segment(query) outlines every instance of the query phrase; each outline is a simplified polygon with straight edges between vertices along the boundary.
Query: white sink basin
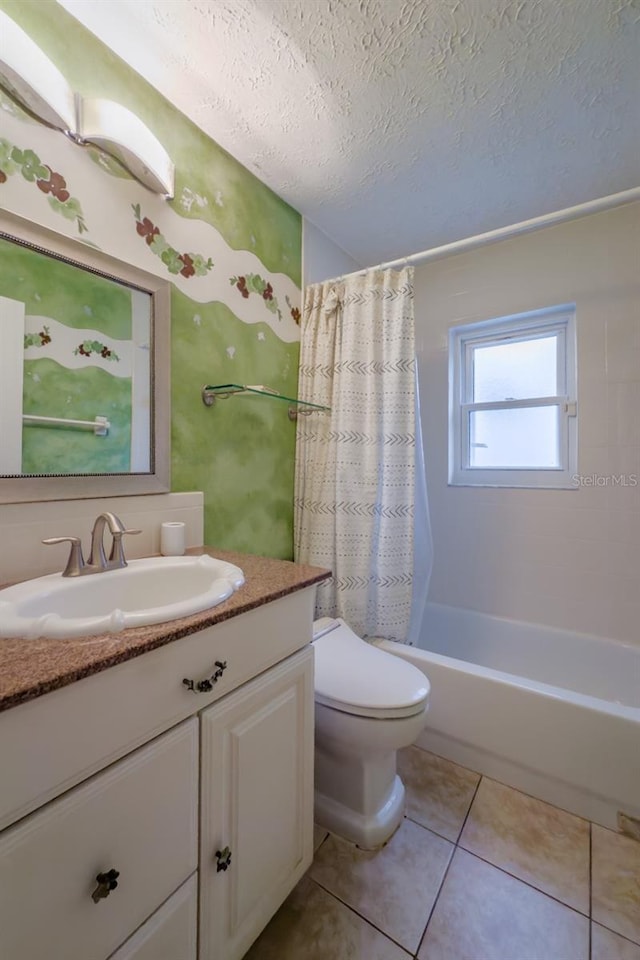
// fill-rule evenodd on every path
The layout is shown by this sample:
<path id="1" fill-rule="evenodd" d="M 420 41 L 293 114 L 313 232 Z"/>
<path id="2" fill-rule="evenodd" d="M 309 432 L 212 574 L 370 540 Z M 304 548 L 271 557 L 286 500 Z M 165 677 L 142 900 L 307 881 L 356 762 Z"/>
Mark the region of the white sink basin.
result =
<path id="1" fill-rule="evenodd" d="M 0 637 L 49 638 L 63 638 L 119 632 L 127 628 L 165 622 L 196 613 L 221 603 L 245 582 L 241 568 L 209 556 L 183 557 L 160 557 L 129 561 L 125 568 L 77 577 L 63 578 L 59 573 L 24 582 L 0 591 Z"/>

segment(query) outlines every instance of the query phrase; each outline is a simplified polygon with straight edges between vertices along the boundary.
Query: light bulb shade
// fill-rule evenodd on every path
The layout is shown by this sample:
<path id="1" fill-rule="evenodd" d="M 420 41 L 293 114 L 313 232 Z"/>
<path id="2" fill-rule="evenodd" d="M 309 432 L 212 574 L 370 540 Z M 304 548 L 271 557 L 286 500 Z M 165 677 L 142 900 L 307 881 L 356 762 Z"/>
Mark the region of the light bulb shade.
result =
<path id="1" fill-rule="evenodd" d="M 166 150 L 145 124 L 132 112 L 120 104 L 105 99 L 83 99 L 78 97 L 77 111 L 78 115 L 77 134 L 83 140 L 96 145 L 119 160 L 139 181 L 156 193 L 164 194 L 171 199 L 174 193 L 174 165 Z"/>
<path id="2" fill-rule="evenodd" d="M 76 142 L 88 142 L 96 145 L 120 161 L 134 177 L 154 192 L 173 199 L 175 171 L 170 157 L 162 145 L 145 124 L 132 112 L 120 104 L 104 99 L 85 99 L 74 93 L 65 77 L 33 41 L 13 20 L 0 10 L 0 85 L 39 119 L 70 134 Z"/>
<path id="3" fill-rule="evenodd" d="M 38 118 L 55 127 L 64 130 L 73 130 L 75 125 L 75 113 L 74 96 L 65 77 L 34 42 L 13 20 L 0 10 L 0 83 L 16 99 Z M 28 81 L 23 75 L 28 72 Z"/>

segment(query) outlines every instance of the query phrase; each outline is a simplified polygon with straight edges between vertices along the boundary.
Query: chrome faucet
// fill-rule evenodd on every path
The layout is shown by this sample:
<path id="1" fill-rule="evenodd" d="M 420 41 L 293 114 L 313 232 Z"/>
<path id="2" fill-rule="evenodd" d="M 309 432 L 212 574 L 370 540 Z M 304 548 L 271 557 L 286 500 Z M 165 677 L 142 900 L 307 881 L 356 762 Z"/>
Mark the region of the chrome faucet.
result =
<path id="1" fill-rule="evenodd" d="M 122 539 L 124 535 L 140 534 L 141 530 L 125 528 L 121 520 L 111 512 L 104 512 L 97 516 L 93 526 L 91 538 L 91 548 L 88 563 L 84 560 L 81 541 L 79 537 L 63 537 L 49 538 L 42 541 L 46 545 L 70 542 L 71 546 L 69 557 L 65 569 L 62 574 L 63 577 L 73 577 L 93 574 L 115 569 L 126 567 L 127 563 L 124 553 Z M 112 545 L 108 560 L 104 548 L 104 532 L 106 526 L 112 536 Z"/>

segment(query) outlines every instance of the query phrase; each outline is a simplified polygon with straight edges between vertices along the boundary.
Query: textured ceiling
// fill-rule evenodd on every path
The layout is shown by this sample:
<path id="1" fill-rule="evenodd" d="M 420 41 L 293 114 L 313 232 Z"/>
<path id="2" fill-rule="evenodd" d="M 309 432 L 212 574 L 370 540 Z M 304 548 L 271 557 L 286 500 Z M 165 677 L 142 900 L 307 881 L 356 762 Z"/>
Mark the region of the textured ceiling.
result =
<path id="1" fill-rule="evenodd" d="M 640 0 L 61 0 L 70 11 L 210 135 L 362 264 L 374 264 L 637 186 L 640 179 Z"/>

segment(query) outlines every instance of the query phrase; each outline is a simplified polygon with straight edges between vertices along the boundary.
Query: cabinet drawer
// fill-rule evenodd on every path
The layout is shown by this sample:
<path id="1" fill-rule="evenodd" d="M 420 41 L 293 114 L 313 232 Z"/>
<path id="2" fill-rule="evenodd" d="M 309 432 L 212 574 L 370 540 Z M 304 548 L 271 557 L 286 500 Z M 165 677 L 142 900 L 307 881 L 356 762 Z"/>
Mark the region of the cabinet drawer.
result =
<path id="1" fill-rule="evenodd" d="M 128 941 L 111 956 L 110 960 L 197 960 L 197 876 L 196 873 L 160 908 Z"/>
<path id="2" fill-rule="evenodd" d="M 193 718 L 8 830 L 0 838 L 0 924 L 3 960 L 104 960 L 197 868 L 197 790 L 198 738 L 197 721 Z M 96 876 L 112 869 L 119 871 L 118 887 L 96 903 L 91 896 L 97 887 Z"/>
<path id="3" fill-rule="evenodd" d="M 0 794 L 0 830 L 145 742 L 188 717 L 310 642 L 315 594 L 315 587 L 309 587 L 127 661 L 3 713 L 0 719 L 0 767 L 4 777 Z M 214 674 L 216 661 L 228 665 L 208 693 L 192 693 L 183 684 L 184 678 L 197 682 Z"/>

